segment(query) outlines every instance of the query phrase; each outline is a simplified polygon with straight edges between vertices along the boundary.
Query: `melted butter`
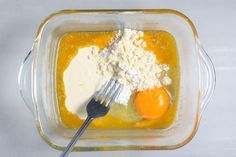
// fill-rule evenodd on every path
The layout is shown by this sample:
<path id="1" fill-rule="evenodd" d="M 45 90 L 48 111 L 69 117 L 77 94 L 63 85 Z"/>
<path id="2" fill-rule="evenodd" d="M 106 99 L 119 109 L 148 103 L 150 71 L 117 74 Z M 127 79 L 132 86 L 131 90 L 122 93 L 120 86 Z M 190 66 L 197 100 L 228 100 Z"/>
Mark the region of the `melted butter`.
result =
<path id="1" fill-rule="evenodd" d="M 131 98 L 127 107 L 118 104 L 114 104 L 109 113 L 109 114 L 102 118 L 95 119 L 89 127 L 92 128 L 108 128 L 112 129 L 123 128 L 166 128 L 171 125 L 174 120 L 176 114 L 177 108 L 178 99 L 179 83 L 179 67 L 177 51 L 175 40 L 171 34 L 167 32 L 163 31 L 145 31 L 143 39 L 146 41 L 147 45 L 146 49 L 152 51 L 156 54 L 158 62 L 162 64 L 168 64 L 170 68 L 169 75 L 172 80 L 172 84 L 166 87 L 172 98 L 171 104 L 168 110 L 165 115 L 160 118 L 156 120 L 144 120 L 136 114 L 134 106 L 133 101 L 134 94 Z M 115 36 L 116 32 L 72 32 L 64 35 L 61 39 L 59 45 L 57 65 L 56 87 L 57 87 L 58 104 L 60 115 L 61 122 L 66 126 L 72 128 L 76 128 L 80 127 L 83 121 L 76 115 L 70 112 L 66 109 L 65 100 L 65 95 L 63 79 L 63 74 L 66 69 L 73 58 L 78 53 L 78 49 L 84 47 L 95 45 L 102 49 L 108 46 L 110 40 Z"/>

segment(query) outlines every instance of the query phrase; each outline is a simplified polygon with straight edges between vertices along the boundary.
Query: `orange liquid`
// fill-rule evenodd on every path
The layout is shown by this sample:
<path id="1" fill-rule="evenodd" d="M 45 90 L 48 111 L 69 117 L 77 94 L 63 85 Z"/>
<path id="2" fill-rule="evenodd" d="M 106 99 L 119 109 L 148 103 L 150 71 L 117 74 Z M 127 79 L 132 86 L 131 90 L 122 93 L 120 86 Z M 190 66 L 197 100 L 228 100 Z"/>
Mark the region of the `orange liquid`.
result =
<path id="1" fill-rule="evenodd" d="M 127 121 L 121 116 L 128 117 L 132 117 L 132 112 L 127 110 L 135 110 L 133 100 L 132 96 L 129 102 L 129 106 L 126 108 L 121 105 L 113 105 L 109 113 L 103 118 L 95 119 L 89 127 L 92 128 L 102 128 L 117 129 L 124 128 L 122 129 L 133 128 L 166 128 L 171 125 L 174 120 L 176 114 L 177 108 L 178 99 L 179 83 L 179 67 L 177 51 L 176 44 L 174 39 L 172 35 L 167 32 L 163 31 L 145 31 L 143 39 L 146 41 L 147 45 L 146 49 L 153 51 L 157 58 L 157 62 L 164 64 L 168 64 L 170 68 L 168 75 L 172 80 L 172 84 L 166 87 L 171 96 L 172 100 L 167 112 L 161 117 L 155 120 L 147 120 L 141 119 L 134 121 Z M 111 39 L 115 36 L 116 32 L 72 32 L 64 35 L 61 39 L 59 44 L 57 66 L 56 84 L 58 100 L 58 104 L 60 115 L 61 122 L 67 127 L 72 128 L 76 128 L 80 127 L 83 122 L 78 116 L 70 112 L 66 109 L 65 100 L 66 96 L 65 95 L 63 79 L 63 74 L 66 69 L 73 58 L 78 53 L 78 49 L 84 47 L 95 45 L 102 49 L 108 46 Z M 120 114 L 120 118 L 115 115 Z"/>

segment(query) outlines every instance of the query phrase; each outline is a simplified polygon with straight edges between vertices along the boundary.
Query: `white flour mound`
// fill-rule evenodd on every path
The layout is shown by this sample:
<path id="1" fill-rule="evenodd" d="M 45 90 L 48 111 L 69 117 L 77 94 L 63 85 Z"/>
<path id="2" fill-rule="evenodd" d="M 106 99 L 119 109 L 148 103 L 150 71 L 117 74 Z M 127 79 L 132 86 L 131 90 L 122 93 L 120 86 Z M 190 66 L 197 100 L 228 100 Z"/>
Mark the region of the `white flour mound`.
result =
<path id="1" fill-rule="evenodd" d="M 115 40 L 111 43 L 109 47 L 102 50 L 99 54 L 94 53 L 94 57 L 97 58 L 98 67 L 98 71 L 104 76 L 108 75 L 117 77 L 119 81 L 132 91 L 136 90 L 137 91 L 141 91 L 155 87 L 160 87 L 163 85 L 167 85 L 171 84 L 171 79 L 167 76 L 167 72 L 170 68 L 166 65 L 158 64 L 156 60 L 156 57 L 152 51 L 148 51 L 144 49 L 146 46 L 146 42 L 142 38 L 144 34 L 142 31 L 138 31 L 129 29 L 124 29 L 123 33 L 119 31 L 117 36 Z"/>

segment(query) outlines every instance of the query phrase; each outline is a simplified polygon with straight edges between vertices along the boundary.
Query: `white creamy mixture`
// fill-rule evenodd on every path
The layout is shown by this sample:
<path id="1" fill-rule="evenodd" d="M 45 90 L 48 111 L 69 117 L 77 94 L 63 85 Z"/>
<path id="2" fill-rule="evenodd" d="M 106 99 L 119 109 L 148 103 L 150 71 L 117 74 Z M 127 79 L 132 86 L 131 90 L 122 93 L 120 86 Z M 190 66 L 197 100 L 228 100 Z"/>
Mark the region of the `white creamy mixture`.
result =
<path id="1" fill-rule="evenodd" d="M 109 47 L 104 49 L 99 52 L 99 48 L 96 46 L 92 46 L 79 49 L 78 54 L 74 57 L 65 71 L 63 76 L 66 98 L 66 107 L 70 112 L 78 114 L 81 119 L 85 119 L 87 115 L 86 109 L 86 105 L 96 91 L 100 89 L 102 85 L 112 77 L 116 77 L 124 86 L 124 87 L 119 96 L 115 101 L 126 106 L 133 91 L 140 91 L 156 87 L 160 87 L 163 85 L 167 85 L 171 84 L 171 79 L 167 76 L 168 66 L 159 64 L 156 61 L 156 56 L 150 51 L 145 51 L 146 43 L 142 38 L 144 32 L 128 29 L 124 29 L 124 31 L 119 31 L 115 39 L 112 40 Z"/>
<path id="2" fill-rule="evenodd" d="M 91 58 L 92 54 L 94 51 L 98 52 L 98 47 L 94 46 L 90 46 L 92 47 L 88 47 L 79 49 L 78 54 L 73 58 L 68 67 L 65 71 L 63 77 L 64 84 L 65 88 L 66 100 L 65 99 L 66 106 L 69 111 L 73 113 L 77 113 L 82 119 L 86 118 L 87 114 L 86 110 L 86 106 L 89 101 L 95 92 L 96 91 L 101 87 L 102 83 L 106 81 L 106 78 L 101 76 L 100 74 L 96 72 L 97 70 L 97 66 L 96 61 Z"/>

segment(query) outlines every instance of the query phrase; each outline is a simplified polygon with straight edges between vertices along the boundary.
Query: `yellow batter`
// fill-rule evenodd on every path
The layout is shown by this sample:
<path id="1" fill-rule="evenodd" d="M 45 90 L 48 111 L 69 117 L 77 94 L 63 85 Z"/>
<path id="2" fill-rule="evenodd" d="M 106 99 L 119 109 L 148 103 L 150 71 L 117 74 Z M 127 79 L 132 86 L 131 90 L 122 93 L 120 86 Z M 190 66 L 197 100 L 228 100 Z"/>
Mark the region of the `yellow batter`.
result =
<path id="1" fill-rule="evenodd" d="M 144 31 L 144 35 L 143 39 L 146 41 L 147 45 L 146 49 L 154 52 L 157 57 L 157 61 L 162 64 L 167 64 L 170 68 L 168 75 L 172 80 L 172 84 L 166 87 L 165 88 L 171 96 L 171 103 L 168 108 L 167 112 L 159 118 L 154 120 L 148 120 L 138 116 L 139 115 L 135 112 L 134 99 L 136 93 L 134 93 L 129 102 L 128 107 L 122 106 L 124 105 L 114 104 L 109 113 L 109 114 L 102 118 L 94 120 L 90 126 L 90 128 L 106 128 L 113 129 L 124 128 L 122 129 L 131 128 L 166 128 L 171 125 L 175 117 L 176 112 L 177 108 L 178 99 L 179 83 L 179 67 L 177 51 L 176 44 L 174 39 L 172 35 L 167 32 L 163 31 Z M 77 53 L 79 48 L 95 45 L 102 49 L 108 46 L 110 40 L 115 36 L 116 32 L 71 32 L 63 35 L 59 43 L 57 64 L 56 79 L 57 94 L 58 100 L 58 105 L 60 113 L 60 117 L 61 121 L 66 127 L 75 128 L 80 127 L 83 121 L 76 115 L 70 112 L 66 109 L 65 100 L 65 95 L 63 79 L 63 73 Z"/>

